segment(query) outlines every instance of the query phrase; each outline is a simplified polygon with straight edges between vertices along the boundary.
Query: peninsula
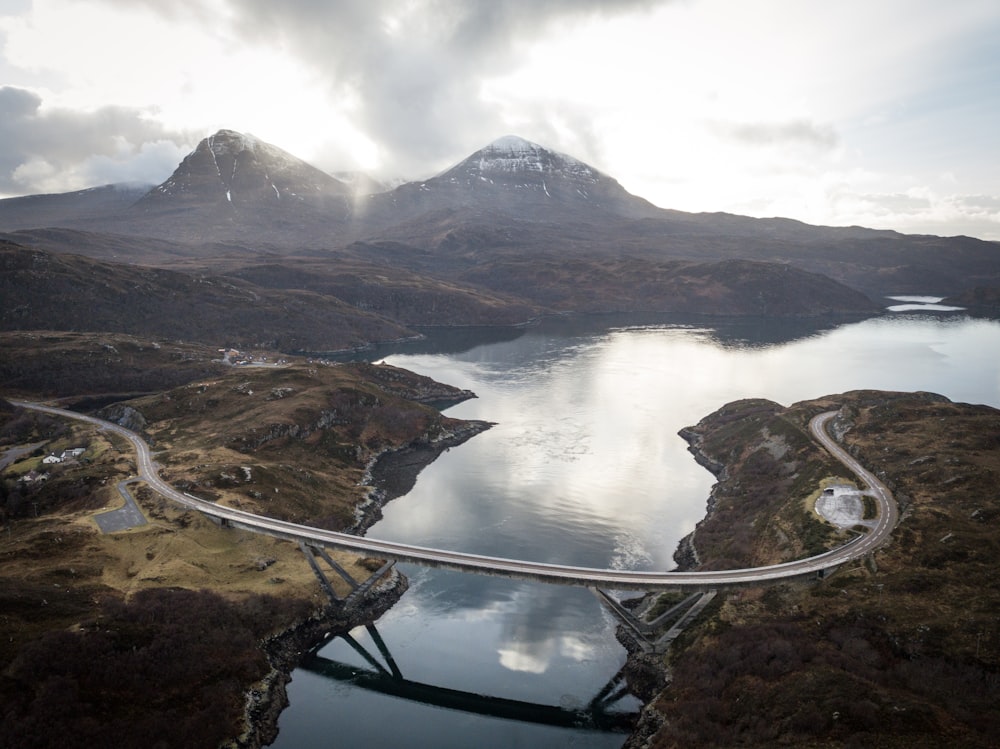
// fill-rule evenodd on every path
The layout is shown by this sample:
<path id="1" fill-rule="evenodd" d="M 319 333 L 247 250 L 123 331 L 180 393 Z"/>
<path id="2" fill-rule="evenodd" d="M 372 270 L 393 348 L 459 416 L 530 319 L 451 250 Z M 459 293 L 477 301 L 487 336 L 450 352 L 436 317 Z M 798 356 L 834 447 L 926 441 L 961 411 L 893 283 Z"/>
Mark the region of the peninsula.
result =
<path id="1" fill-rule="evenodd" d="M 996 492 L 1000 466 L 1000 410 L 952 402 L 934 394 L 861 391 L 799 403 L 787 408 L 761 399 L 730 403 L 683 432 L 701 462 L 718 475 L 706 516 L 677 552 L 682 567 L 705 569 L 774 563 L 814 553 L 852 531 L 825 522 L 815 509 L 826 487 L 847 483 L 847 477 L 807 438 L 805 426 L 813 414 L 836 408 L 840 414 L 835 430 L 843 447 L 892 488 L 900 507 L 900 520 L 886 546 L 822 579 L 720 593 L 697 621 L 683 632 L 665 656 L 633 655 L 635 673 L 645 676 L 648 702 L 640 727 L 627 744 L 629 748 L 719 745 L 897 746 L 928 745 L 992 746 L 1000 723 L 1000 644 L 997 627 L 1000 500 Z M 861 524 L 873 509 L 862 509 Z"/>

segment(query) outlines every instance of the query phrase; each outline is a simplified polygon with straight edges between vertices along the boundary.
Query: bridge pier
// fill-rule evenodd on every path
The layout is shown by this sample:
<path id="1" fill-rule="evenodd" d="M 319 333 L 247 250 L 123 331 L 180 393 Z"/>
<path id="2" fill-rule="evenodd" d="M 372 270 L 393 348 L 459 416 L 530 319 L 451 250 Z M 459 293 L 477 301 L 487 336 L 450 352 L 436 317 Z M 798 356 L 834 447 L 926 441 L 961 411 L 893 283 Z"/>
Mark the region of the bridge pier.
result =
<path id="1" fill-rule="evenodd" d="M 299 541 L 299 547 L 331 602 L 338 605 L 346 605 L 356 598 L 364 596 L 370 588 L 390 571 L 395 564 L 392 560 L 387 562 L 364 581 L 359 583 L 344 567 L 339 564 L 322 548 L 318 546 Z M 318 556 L 351 587 L 351 592 L 342 599 L 337 595 L 333 585 L 316 560 Z"/>
<path id="2" fill-rule="evenodd" d="M 389 572 L 395 565 L 395 560 L 388 560 L 378 570 L 373 573 L 363 582 L 354 589 L 345 599 L 345 603 L 348 604 L 356 598 L 363 597 L 367 592 L 371 588 Z"/>
<path id="3" fill-rule="evenodd" d="M 636 635 L 638 644 L 645 650 L 651 645 L 648 636 L 654 631 L 651 626 L 636 617 L 618 601 L 602 589 L 595 587 L 590 587 L 591 591 L 615 616 L 621 623 L 627 627 Z"/>
<path id="4" fill-rule="evenodd" d="M 711 590 L 700 595 L 698 599 L 675 623 L 668 631 L 653 643 L 654 652 L 665 652 L 669 646 L 681 633 L 702 611 L 717 595 L 717 591 Z"/>
<path id="5" fill-rule="evenodd" d="M 314 554 L 315 548 L 307 545 L 303 541 L 299 541 L 299 547 L 319 581 L 321 586 L 324 590 L 332 603 L 340 604 L 344 601 L 337 594 L 332 584 L 317 562 Z M 356 585 L 352 579 L 347 580 L 354 588 Z"/>
<path id="6" fill-rule="evenodd" d="M 691 594 L 662 614 L 656 617 L 653 622 L 645 622 L 637 617 L 609 594 L 599 588 L 589 588 L 634 635 L 636 643 L 646 652 L 661 653 L 666 651 L 670 644 L 701 612 L 716 596 L 717 590 Z M 652 639 L 662 624 L 679 614 L 677 619 L 667 632 L 655 639 Z"/>

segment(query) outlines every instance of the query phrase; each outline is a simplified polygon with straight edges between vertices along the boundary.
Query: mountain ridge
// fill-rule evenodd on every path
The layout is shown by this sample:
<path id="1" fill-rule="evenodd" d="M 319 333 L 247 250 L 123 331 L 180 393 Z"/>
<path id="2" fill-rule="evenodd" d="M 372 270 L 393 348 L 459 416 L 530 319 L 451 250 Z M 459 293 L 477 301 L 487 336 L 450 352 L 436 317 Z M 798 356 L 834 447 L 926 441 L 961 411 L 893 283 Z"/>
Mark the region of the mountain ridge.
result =
<path id="1" fill-rule="evenodd" d="M 690 213 L 662 208 L 627 192 L 616 180 L 579 160 L 516 136 L 504 135 L 433 177 L 362 196 L 358 185 L 382 186 L 354 176 L 354 186 L 319 170 L 279 148 L 237 131 L 222 130 L 202 140 L 169 178 L 126 207 L 109 199 L 115 190 L 0 200 L 0 230 L 23 232 L 54 228 L 81 230 L 134 243 L 137 261 L 168 266 L 180 256 L 201 256 L 210 263 L 213 244 L 224 243 L 251 260 L 259 253 L 320 256 L 333 252 L 350 254 L 358 261 L 388 262 L 412 272 L 436 274 L 453 282 L 472 266 L 518 255 L 520 262 L 541 254 L 593 260 L 628 256 L 659 262 L 678 260 L 705 262 L 739 259 L 786 264 L 826 276 L 874 298 L 907 293 L 958 295 L 974 287 L 1000 287 L 1000 244 L 966 237 L 945 238 L 855 227 L 821 227 L 790 219 L 749 217 L 723 213 Z M 50 233 L 42 240 L 46 249 L 102 253 L 97 241 L 88 241 L 81 250 L 69 236 Z M 179 242 L 194 249 L 158 253 L 143 244 Z M 33 241 L 25 233 L 15 241 Z"/>

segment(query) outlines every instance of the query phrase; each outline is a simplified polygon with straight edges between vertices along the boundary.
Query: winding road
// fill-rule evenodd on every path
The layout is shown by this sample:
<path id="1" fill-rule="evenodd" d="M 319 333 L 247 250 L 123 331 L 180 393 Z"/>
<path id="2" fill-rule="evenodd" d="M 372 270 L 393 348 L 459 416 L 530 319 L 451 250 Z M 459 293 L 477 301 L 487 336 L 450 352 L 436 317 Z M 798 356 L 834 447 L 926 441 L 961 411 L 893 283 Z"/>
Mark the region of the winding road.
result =
<path id="1" fill-rule="evenodd" d="M 898 519 L 898 511 L 890 490 L 840 447 L 825 430 L 836 412 L 827 412 L 814 417 L 810 423 L 811 435 L 826 449 L 858 477 L 878 504 L 878 522 L 870 532 L 826 553 L 796 561 L 761 567 L 709 572 L 652 572 L 575 567 L 494 557 L 423 547 L 330 531 L 253 514 L 199 499 L 176 489 L 161 479 L 146 442 L 137 434 L 121 426 L 90 416 L 29 402 L 12 401 L 15 405 L 92 424 L 127 439 L 135 448 L 137 473 L 152 489 L 174 502 L 219 520 L 222 524 L 312 545 L 342 549 L 369 556 L 481 574 L 575 586 L 649 591 L 686 589 L 700 590 L 761 584 L 817 574 L 864 556 L 887 542 Z"/>

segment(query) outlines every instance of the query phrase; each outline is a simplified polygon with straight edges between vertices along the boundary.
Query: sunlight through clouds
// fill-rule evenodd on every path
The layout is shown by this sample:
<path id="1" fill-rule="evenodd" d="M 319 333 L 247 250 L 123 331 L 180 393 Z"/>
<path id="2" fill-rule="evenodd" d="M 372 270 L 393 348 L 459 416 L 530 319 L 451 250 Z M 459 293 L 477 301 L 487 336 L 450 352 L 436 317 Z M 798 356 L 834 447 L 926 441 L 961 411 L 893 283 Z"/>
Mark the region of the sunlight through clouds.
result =
<path id="1" fill-rule="evenodd" d="M 39 98 L 38 118 L 49 118 L 45 138 L 30 137 L 31 117 L 7 122 L 0 192 L 50 190 L 75 189 L 86 174 L 117 174 L 163 179 L 149 144 L 170 142 L 182 153 L 220 127 L 250 133 L 330 172 L 361 168 L 383 179 L 419 179 L 438 173 L 504 133 L 514 133 L 590 163 L 662 208 L 797 218 L 806 222 L 1000 238 L 1000 193 L 995 174 L 1000 105 L 994 89 L 1000 67 L 995 41 L 1000 29 L 1000 7 L 988 0 L 863 2 L 668 0 L 461 3 L 412 0 L 265 3 L 230 0 L 188 0 L 167 4 L 145 0 L 36 0 L 0 13 L 0 72 L 4 85 Z M 145 124 L 146 133 L 130 132 L 126 151 L 112 155 L 110 147 L 52 158 L 58 120 L 102 122 L 97 113 L 111 108 Z"/>

